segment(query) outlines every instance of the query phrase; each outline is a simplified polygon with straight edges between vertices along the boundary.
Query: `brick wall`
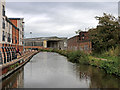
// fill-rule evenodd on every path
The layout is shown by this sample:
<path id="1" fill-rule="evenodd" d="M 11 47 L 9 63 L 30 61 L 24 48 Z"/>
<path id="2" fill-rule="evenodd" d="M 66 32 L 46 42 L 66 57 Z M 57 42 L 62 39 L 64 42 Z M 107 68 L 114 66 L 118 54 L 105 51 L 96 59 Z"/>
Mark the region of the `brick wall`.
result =
<path id="1" fill-rule="evenodd" d="M 86 31 L 85 33 L 83 32 L 81 33 L 80 34 L 80 35 L 75 36 L 69 39 L 68 40 L 68 45 L 67 49 L 71 51 L 72 50 L 79 50 L 83 51 L 87 53 L 91 53 L 92 46 L 90 41 L 89 40 L 88 34 Z M 83 36 L 83 34 L 84 34 L 84 35 Z"/>
<path id="2" fill-rule="evenodd" d="M 13 44 L 19 44 L 19 30 L 18 30 L 13 27 L 12 28 L 12 34 Z M 10 20 L 13 24 L 17 27 L 17 20 Z M 17 41 L 17 43 L 15 43 L 15 42 L 15 37 Z"/>

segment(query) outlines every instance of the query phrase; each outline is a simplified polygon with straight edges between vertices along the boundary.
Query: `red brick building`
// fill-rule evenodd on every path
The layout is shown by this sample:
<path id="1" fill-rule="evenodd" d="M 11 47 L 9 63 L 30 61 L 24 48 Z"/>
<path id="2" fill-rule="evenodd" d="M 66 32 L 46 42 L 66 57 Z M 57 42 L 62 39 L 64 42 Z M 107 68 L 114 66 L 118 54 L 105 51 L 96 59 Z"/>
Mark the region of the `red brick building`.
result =
<path id="1" fill-rule="evenodd" d="M 12 43 L 16 45 L 16 48 L 19 48 L 21 52 L 22 50 L 23 52 L 23 45 L 24 31 L 23 29 L 24 25 L 23 27 L 24 21 L 23 23 L 23 18 L 9 18 L 9 19 L 15 26 L 16 27 L 20 29 L 15 29 L 13 26 L 12 29 L 13 27 L 12 32 Z"/>
<path id="2" fill-rule="evenodd" d="M 12 43 L 15 44 L 19 44 L 19 30 L 14 28 L 12 25 Z M 10 20 L 13 24 L 17 27 L 17 20 Z"/>
<path id="3" fill-rule="evenodd" d="M 77 35 L 69 39 L 68 40 L 68 50 L 71 50 L 69 51 L 74 50 L 79 50 L 83 51 L 87 53 L 91 53 L 92 46 L 90 41 L 89 38 L 89 33 L 87 32 L 80 32 L 79 35 Z"/>

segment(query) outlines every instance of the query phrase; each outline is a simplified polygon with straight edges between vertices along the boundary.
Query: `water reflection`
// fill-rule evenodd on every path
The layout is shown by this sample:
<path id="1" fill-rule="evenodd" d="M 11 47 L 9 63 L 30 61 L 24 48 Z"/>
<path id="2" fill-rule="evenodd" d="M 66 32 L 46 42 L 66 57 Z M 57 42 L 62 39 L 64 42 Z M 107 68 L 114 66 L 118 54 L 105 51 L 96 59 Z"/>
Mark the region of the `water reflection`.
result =
<path id="1" fill-rule="evenodd" d="M 9 77 L 2 81 L 2 87 L 3 89 L 10 88 L 23 88 L 24 86 L 24 68 L 22 68 L 20 69 Z"/>
<path id="2" fill-rule="evenodd" d="M 120 79 L 115 77 L 116 76 L 108 75 L 102 70 L 91 66 L 83 65 L 77 65 L 67 61 L 67 58 L 56 53 L 52 53 L 42 52 L 32 58 L 30 62 L 26 64 L 24 68 L 22 68 L 15 73 L 13 75 L 6 79 L 2 82 L 2 86 L 5 88 L 120 88 Z"/>
<path id="3" fill-rule="evenodd" d="M 80 80 L 84 80 L 88 81 L 89 78 L 89 81 L 90 79 L 89 88 L 120 88 L 120 78 L 119 78 L 115 76 L 106 74 L 105 71 L 98 68 L 96 68 L 91 66 L 83 65 L 77 65 L 76 69 L 77 71 L 77 76 L 79 73 L 79 76 Z"/>

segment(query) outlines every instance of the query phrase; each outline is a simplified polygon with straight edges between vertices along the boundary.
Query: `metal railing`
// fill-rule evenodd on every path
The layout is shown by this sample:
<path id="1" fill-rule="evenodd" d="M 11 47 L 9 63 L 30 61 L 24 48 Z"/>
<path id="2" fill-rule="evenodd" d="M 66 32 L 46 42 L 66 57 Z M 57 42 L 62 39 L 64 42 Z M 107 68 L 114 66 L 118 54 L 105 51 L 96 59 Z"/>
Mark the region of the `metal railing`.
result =
<path id="1" fill-rule="evenodd" d="M 0 64 L 4 64 L 9 62 L 15 59 L 17 59 L 17 55 L 16 50 L 14 47 L 0 47 Z"/>

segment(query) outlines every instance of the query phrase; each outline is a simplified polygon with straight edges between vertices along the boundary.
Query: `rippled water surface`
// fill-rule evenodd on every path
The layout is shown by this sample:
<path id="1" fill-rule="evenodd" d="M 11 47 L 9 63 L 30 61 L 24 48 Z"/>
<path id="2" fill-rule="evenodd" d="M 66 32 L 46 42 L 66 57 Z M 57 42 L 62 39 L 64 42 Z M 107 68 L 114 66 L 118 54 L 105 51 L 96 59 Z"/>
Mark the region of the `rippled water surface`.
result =
<path id="1" fill-rule="evenodd" d="M 5 88 L 120 88 L 120 78 L 110 75 L 107 75 L 104 71 L 94 67 L 85 65 L 77 65 L 67 61 L 67 58 L 56 53 L 45 52 L 41 52 L 39 53 L 30 60 L 32 61 L 29 62 L 22 68 L 8 78 L 4 80 L 3 79 L 2 86 Z"/>

